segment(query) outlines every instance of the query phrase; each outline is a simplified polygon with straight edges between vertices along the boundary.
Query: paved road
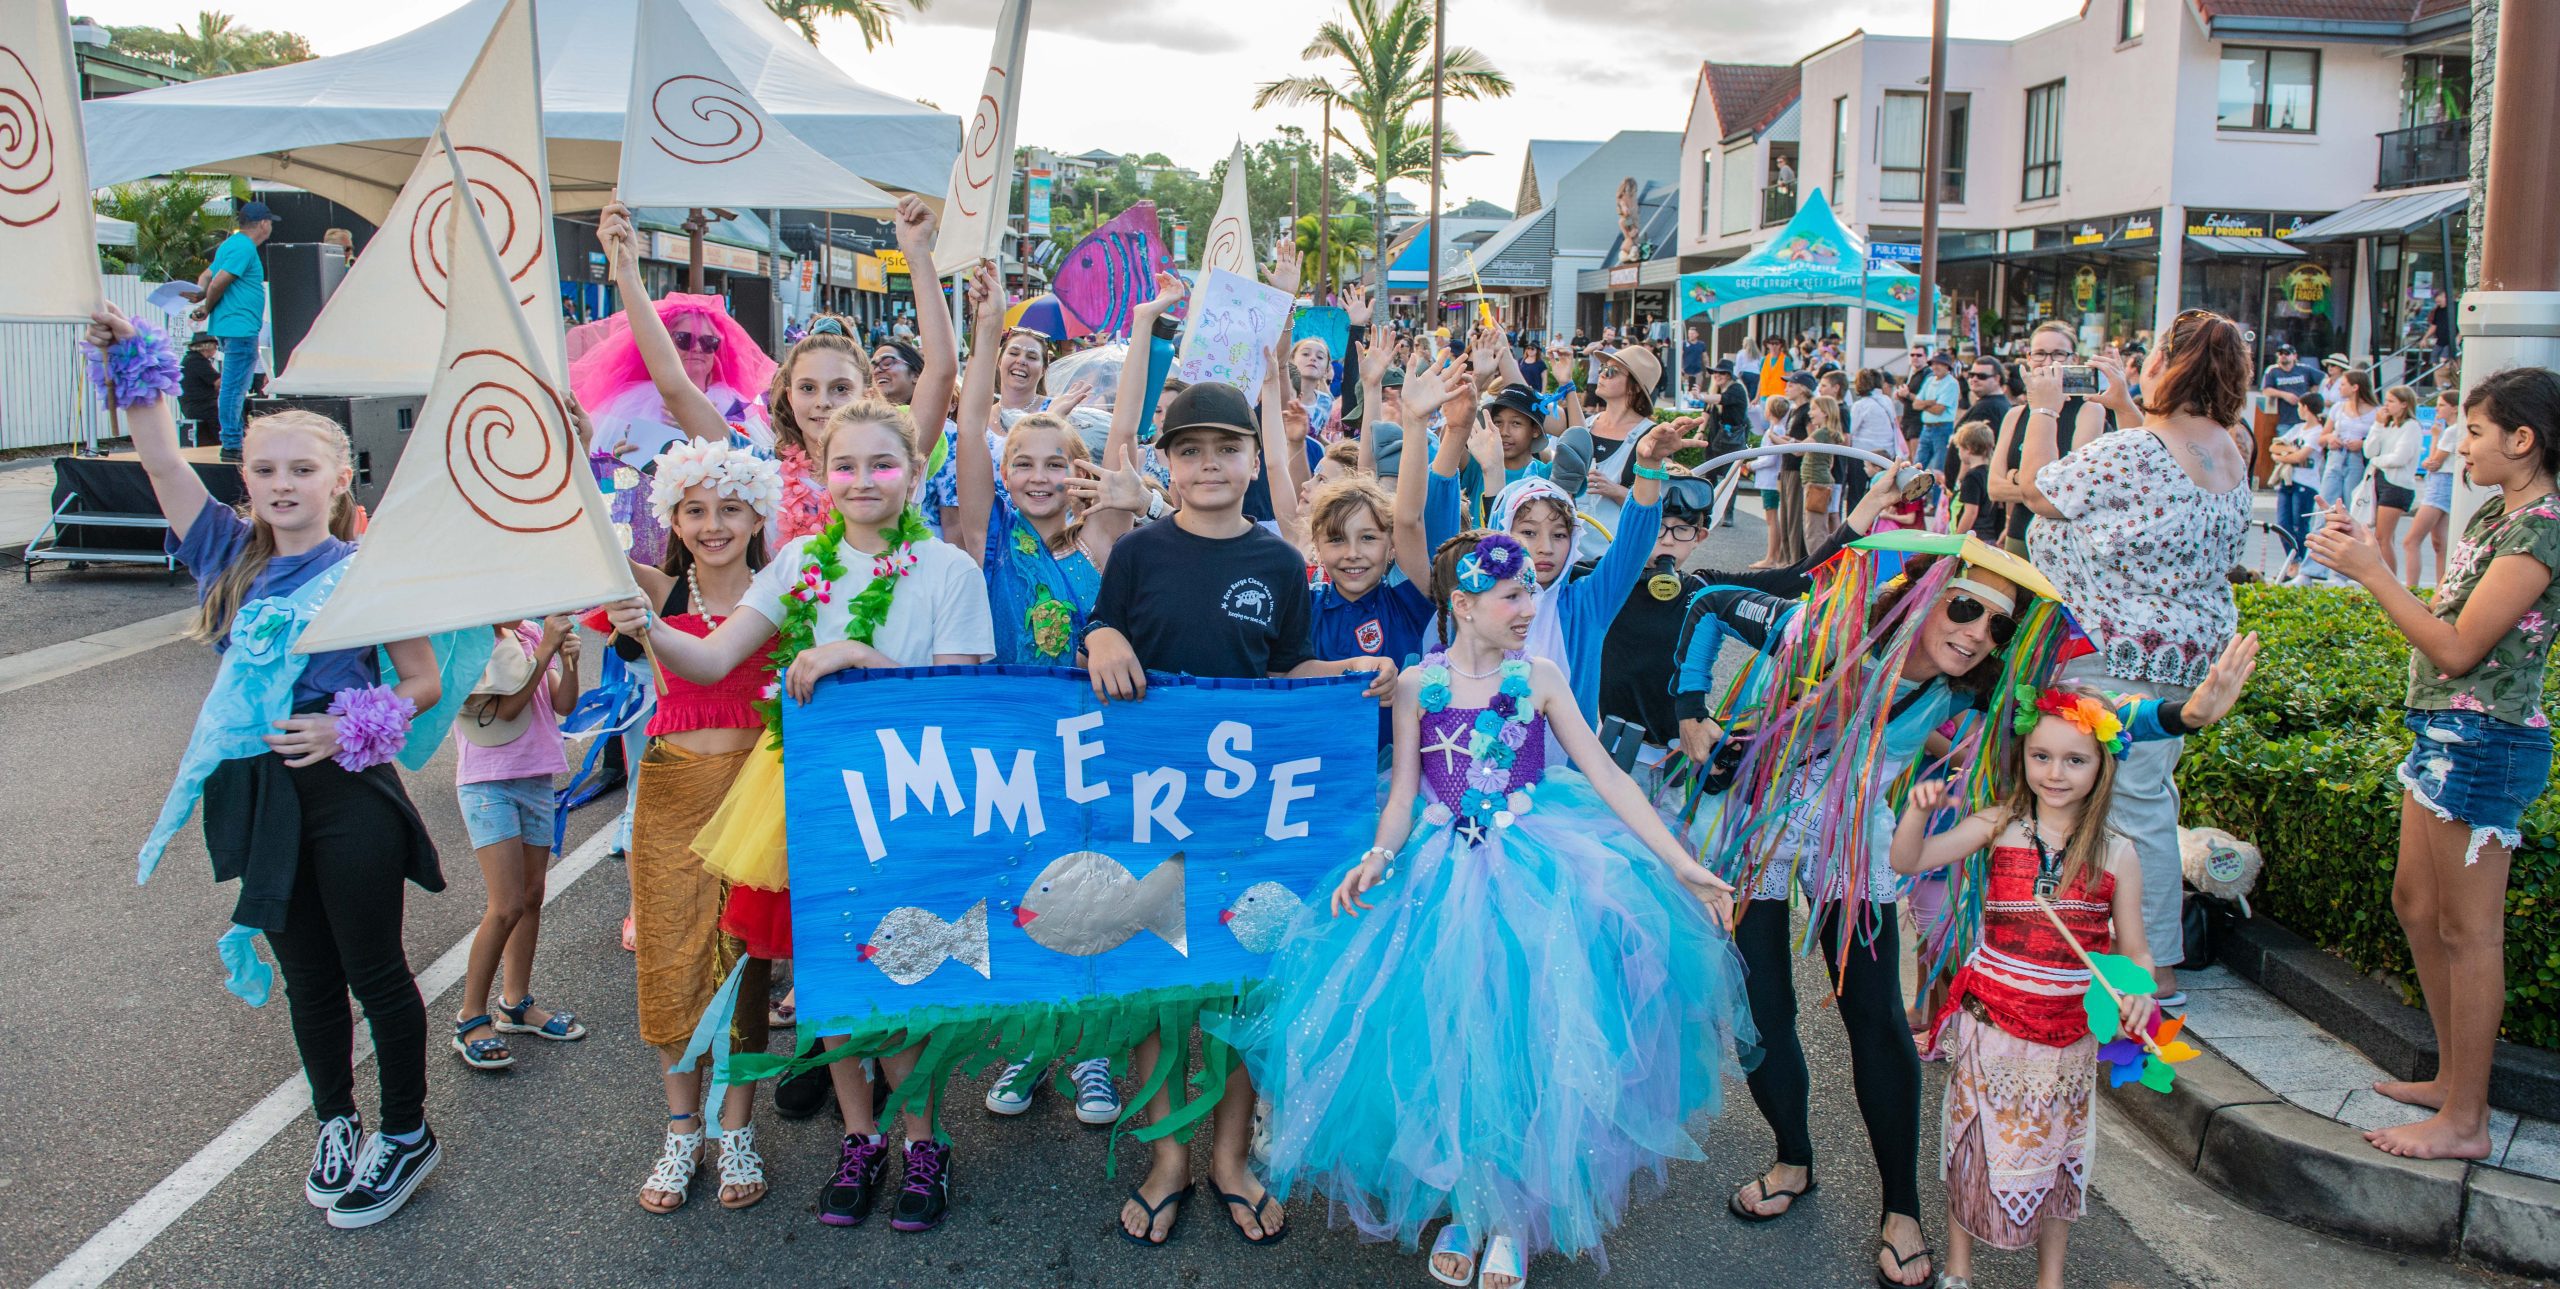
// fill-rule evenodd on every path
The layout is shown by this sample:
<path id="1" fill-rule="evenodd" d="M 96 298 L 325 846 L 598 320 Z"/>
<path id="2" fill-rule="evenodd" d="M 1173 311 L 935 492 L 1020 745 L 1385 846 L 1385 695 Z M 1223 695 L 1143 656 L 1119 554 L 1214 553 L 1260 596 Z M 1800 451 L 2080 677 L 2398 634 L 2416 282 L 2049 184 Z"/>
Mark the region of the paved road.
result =
<path id="1" fill-rule="evenodd" d="M 1294 1238 L 1270 1250 L 1243 1246 L 1213 1211 L 1196 1204 L 1170 1248 L 1141 1250 L 1110 1235 L 1116 1196 L 1143 1156 L 1122 1146 L 1123 1182 L 1103 1177 L 1108 1134 L 1082 1128 L 1050 1097 L 1023 1120 L 994 1121 L 976 1109 L 984 1080 L 952 1090 L 959 1204 L 945 1229 L 921 1236 L 820 1227 L 810 1201 L 832 1159 L 832 1118 L 793 1125 L 767 1115 L 761 1143 L 777 1190 L 759 1209 L 721 1212 L 704 1177 L 692 1205 L 670 1218 L 645 1215 L 632 1200 L 655 1150 L 661 1112 L 652 1059 L 633 1033 L 633 967 L 614 939 L 626 892 L 621 866 L 589 849 L 561 863 L 581 873 L 549 906 L 536 992 L 585 1015 L 596 1034 L 579 1045 L 523 1044 L 515 1071 L 473 1075 L 438 1048 L 431 1060 L 430 1116 L 447 1146 L 446 1162 L 405 1213 L 364 1233 L 331 1232 L 298 1193 L 311 1130 L 303 1102 L 273 1138 L 201 1180 L 201 1197 L 156 1234 L 101 1241 L 123 1260 L 115 1284 L 666 1284 L 742 1275 L 782 1283 L 890 1285 L 1262 1285 L 1425 1284 L 1417 1259 L 1325 1227 L 1322 1205 L 1293 1205 Z M 226 921 L 230 894 L 208 884 L 200 839 L 184 834 L 153 883 L 136 890 L 131 857 L 158 804 L 213 665 L 195 646 L 177 644 L 0 695 L 0 957 L 0 1104 L 0 1282 L 43 1278 L 297 1072 L 280 999 L 261 1013 L 221 991 L 209 945 Z M 1638 1208 L 1610 1243 L 1612 1273 L 1549 1261 L 1532 1269 L 1540 1286 L 1864 1285 L 1877 1192 L 1848 1096 L 1845 1044 L 1826 1014 L 1808 1009 L 1823 1189 L 1787 1221 L 1747 1228 L 1722 1214 L 1723 1198 L 1767 1159 L 1771 1142 L 1736 1084 L 1724 1117 L 1700 1125 L 1709 1160 L 1673 1169 L 1669 1193 Z M 2111 1133 L 2091 1212 L 2072 1239 L 2072 1285 L 2481 1284 L 2470 1274 L 2353 1249 L 2234 1209 Z M 409 783 L 446 857 L 449 891 L 412 897 L 405 941 L 421 971 L 469 933 L 483 897 L 450 792 L 450 752 Z M 33 591 L 0 581 L 0 622 L 70 618 L 93 629 L 164 609 L 99 609 L 49 586 Z M 2005 1257 L 1977 1279 L 1984 1286 L 2028 1286 L 2032 1263 Z M 574 819 L 572 846 L 610 822 L 610 799 Z M 1717 539 L 1756 553 L 1756 527 Z M 1942 1222 L 1938 1189 L 1924 1181 L 1930 1224 Z M 1805 997 L 1819 997 L 1819 968 L 1806 963 Z M 431 1016 L 451 1016 L 451 995 L 430 1000 Z"/>

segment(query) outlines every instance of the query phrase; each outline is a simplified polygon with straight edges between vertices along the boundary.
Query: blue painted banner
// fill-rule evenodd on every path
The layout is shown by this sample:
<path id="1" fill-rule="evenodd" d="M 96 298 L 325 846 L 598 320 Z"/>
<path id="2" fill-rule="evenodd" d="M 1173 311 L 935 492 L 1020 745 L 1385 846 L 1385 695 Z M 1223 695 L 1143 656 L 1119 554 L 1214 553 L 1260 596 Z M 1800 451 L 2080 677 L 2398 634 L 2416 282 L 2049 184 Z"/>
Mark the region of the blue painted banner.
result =
<path id="1" fill-rule="evenodd" d="M 1290 346 L 1311 338 L 1325 340 L 1330 358 L 1337 363 L 1347 361 L 1346 357 L 1349 340 L 1349 323 L 1346 309 L 1336 306 L 1299 306 L 1294 310 L 1290 327 Z"/>
<path id="2" fill-rule="evenodd" d="M 821 681 L 809 705 L 785 707 L 784 745 L 798 1008 L 826 1033 L 929 1007 L 937 1019 L 1028 1006 L 1099 1002 L 1154 989 L 1240 985 L 1263 975 L 1282 926 L 1325 875 L 1371 845 L 1377 818 L 1376 704 L 1360 695 L 1366 677 L 1297 681 L 1224 681 L 1152 676 L 1143 702 L 1099 705 L 1081 671 L 991 666 L 845 671 Z"/>

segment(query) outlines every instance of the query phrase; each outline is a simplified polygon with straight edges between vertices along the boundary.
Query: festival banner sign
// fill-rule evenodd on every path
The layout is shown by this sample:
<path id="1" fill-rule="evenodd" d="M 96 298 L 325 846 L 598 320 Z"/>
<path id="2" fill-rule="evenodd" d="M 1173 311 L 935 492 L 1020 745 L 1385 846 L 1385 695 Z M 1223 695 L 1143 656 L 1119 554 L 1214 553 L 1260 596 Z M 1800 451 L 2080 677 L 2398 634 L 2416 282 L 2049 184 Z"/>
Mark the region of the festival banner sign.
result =
<path id="1" fill-rule="evenodd" d="M 1052 231 L 1052 205 L 1054 173 L 1046 169 L 1025 170 L 1026 196 L 1026 234 L 1032 236 L 1046 235 Z"/>
<path id="2" fill-rule="evenodd" d="M 1145 700 L 1101 705 L 1081 671 L 990 666 L 844 671 L 820 681 L 810 704 L 785 706 L 784 752 L 798 1007 L 820 1034 L 990 1018 L 1027 1010 L 1105 1010 L 1133 999 L 1223 996 L 1266 974 L 1271 953 L 1298 908 L 1327 901 L 1323 877 L 1370 846 L 1377 821 L 1376 705 L 1361 695 L 1364 679 L 1233 681 L 1151 676 Z"/>

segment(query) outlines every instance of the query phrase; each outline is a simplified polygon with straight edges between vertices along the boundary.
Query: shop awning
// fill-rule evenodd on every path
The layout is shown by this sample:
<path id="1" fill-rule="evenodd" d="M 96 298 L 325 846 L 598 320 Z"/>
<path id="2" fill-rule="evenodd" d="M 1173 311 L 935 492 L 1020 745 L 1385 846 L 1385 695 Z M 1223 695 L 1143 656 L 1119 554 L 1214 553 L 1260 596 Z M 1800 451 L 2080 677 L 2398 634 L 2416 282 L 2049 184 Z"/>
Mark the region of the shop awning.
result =
<path id="1" fill-rule="evenodd" d="M 2225 255 L 2294 258 L 2303 258 L 2309 253 L 2285 241 L 2269 237 L 2191 236 L 2187 239 L 2193 244 L 2206 250 Z"/>
<path id="2" fill-rule="evenodd" d="M 2383 235 L 2402 235 L 2466 208 L 2469 190 L 2457 188 L 2368 199 L 2294 231 L 2286 240 L 2297 243 L 2333 241 Z"/>

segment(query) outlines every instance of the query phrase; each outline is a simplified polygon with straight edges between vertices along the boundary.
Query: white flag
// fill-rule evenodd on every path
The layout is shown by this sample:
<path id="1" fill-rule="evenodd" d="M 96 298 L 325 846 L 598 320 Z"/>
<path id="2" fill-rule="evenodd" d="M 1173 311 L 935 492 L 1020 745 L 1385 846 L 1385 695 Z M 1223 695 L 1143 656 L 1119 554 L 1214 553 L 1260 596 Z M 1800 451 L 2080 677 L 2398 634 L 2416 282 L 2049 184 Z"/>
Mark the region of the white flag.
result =
<path id="1" fill-rule="evenodd" d="M 563 383 L 525 321 L 491 231 L 474 203 L 453 202 L 447 322 L 434 382 L 383 499 L 341 581 L 295 646 L 301 654 L 354 647 L 589 607 L 637 594 L 637 588 L 569 419 Z M 459 166 L 448 160 L 455 183 L 463 182 Z"/>
<path id="2" fill-rule="evenodd" d="M 618 198 L 630 206 L 708 207 L 795 207 L 887 214 L 895 209 L 895 198 L 801 142 L 768 114 L 701 32 L 681 0 L 640 0 L 630 89 L 617 180 Z"/>
<path id="3" fill-rule="evenodd" d="M 436 382 L 435 360 L 447 330 L 448 280 L 456 255 L 451 211 L 458 189 L 444 145 L 432 137 L 377 234 L 328 300 L 273 386 L 278 394 L 423 395 Z M 444 115 L 440 133 L 459 158 L 475 208 L 487 223 L 524 318 L 553 366 L 566 364 L 533 9 L 530 0 L 510 0 Z"/>
<path id="4" fill-rule="evenodd" d="M 954 162 L 933 255 L 936 271 L 946 275 L 965 273 L 981 261 L 999 258 L 1002 232 L 1009 218 L 1020 82 L 1027 40 L 1030 0 L 1005 0 L 998 17 L 984 86 Z"/>
<path id="5" fill-rule="evenodd" d="M 1249 218 L 1246 153 L 1240 141 L 1234 147 L 1225 176 L 1221 203 L 1202 243 L 1200 270 L 1222 269 L 1253 281 L 1259 281 Z"/>
<path id="6" fill-rule="evenodd" d="M 0 292 L 0 321 L 86 321 L 103 301 L 95 239 L 95 215 L 91 200 L 67 22 L 60 0 L 8 0 L 0 5 L 0 265 L 6 265 L 7 289 Z"/>

